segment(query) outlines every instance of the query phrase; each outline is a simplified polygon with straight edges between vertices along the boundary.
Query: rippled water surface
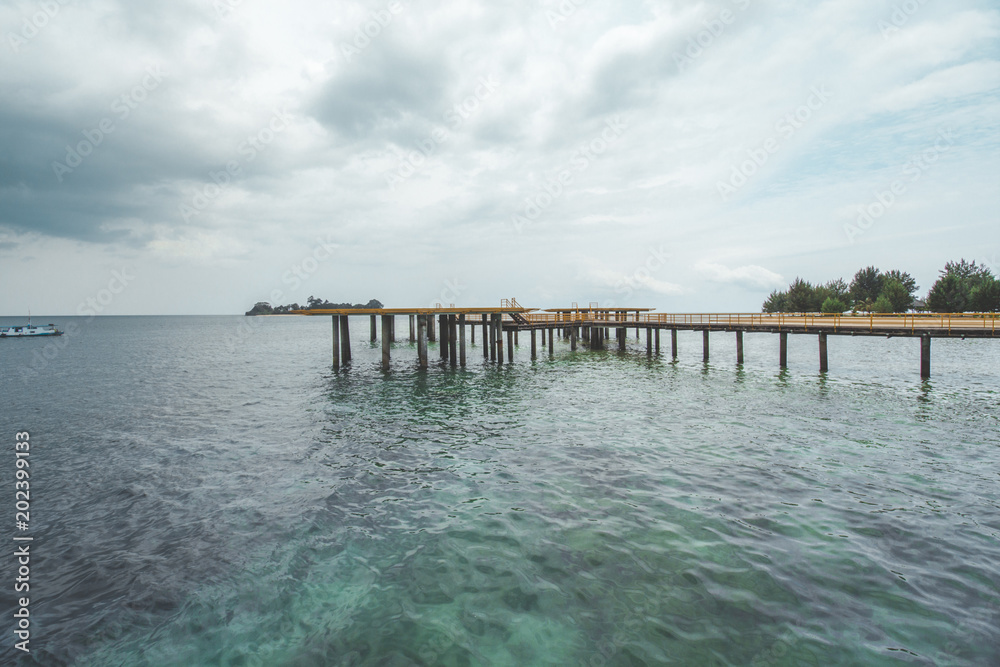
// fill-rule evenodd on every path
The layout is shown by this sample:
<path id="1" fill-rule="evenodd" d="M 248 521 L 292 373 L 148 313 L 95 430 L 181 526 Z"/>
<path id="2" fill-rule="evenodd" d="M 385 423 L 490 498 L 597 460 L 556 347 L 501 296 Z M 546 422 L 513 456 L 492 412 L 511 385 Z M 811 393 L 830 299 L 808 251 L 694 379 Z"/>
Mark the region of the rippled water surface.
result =
<path id="1" fill-rule="evenodd" d="M 791 336 L 789 371 L 778 372 L 776 336 L 747 335 L 747 365 L 736 367 L 732 334 L 712 334 L 712 362 L 702 364 L 700 335 L 681 333 L 679 361 L 648 357 L 632 331 L 629 352 L 571 352 L 564 342 L 532 363 L 524 334 L 514 365 L 484 365 L 480 346 L 471 348 L 468 369 L 417 371 L 413 345 L 397 343 L 390 373 L 379 370 L 380 351 L 366 341 L 367 319 L 354 319 L 354 363 L 336 373 L 329 368 L 330 324 L 326 318 L 76 318 L 80 333 L 54 341 L 0 340 L 4 479 L 11 480 L 13 432 L 29 429 L 32 440 L 32 656 L 20 656 L 4 627 L 0 663 L 53 665 L 719 665 L 1000 664 L 1000 341 L 934 341 L 934 379 L 920 382 L 917 340 L 830 337 L 831 372 L 820 376 L 814 336 Z M 13 609 L 12 584 L 1 584 L 0 605 Z M 9 557 L 0 569 L 11 583 L 15 566 Z M 13 526 L 13 501 L 3 514 Z"/>

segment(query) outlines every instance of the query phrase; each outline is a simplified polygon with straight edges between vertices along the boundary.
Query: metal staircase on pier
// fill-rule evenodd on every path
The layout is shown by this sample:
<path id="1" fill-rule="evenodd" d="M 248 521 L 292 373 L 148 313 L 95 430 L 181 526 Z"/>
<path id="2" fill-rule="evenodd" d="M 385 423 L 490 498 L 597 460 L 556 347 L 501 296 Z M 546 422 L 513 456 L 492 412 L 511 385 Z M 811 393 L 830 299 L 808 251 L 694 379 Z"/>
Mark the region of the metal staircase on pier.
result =
<path id="1" fill-rule="evenodd" d="M 529 324 L 529 320 L 520 312 L 510 312 L 509 315 L 513 321 L 520 325 L 525 325 Z M 501 307 L 507 309 L 519 309 L 523 307 L 513 298 L 501 300 Z"/>

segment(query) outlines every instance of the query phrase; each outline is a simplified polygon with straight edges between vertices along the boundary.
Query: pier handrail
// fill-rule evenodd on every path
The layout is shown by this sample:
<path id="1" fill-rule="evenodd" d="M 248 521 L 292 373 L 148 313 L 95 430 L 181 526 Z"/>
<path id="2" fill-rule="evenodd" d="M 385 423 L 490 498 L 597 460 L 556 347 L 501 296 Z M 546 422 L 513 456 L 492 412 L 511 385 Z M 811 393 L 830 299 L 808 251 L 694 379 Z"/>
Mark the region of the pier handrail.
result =
<path id="1" fill-rule="evenodd" d="M 619 310 L 590 311 L 582 309 L 570 312 L 542 313 L 529 313 L 523 317 L 533 325 L 587 323 L 607 326 L 648 325 L 679 325 L 688 327 L 703 325 L 709 328 L 733 326 L 784 330 L 789 329 L 804 331 L 819 329 L 839 331 L 865 329 L 872 333 L 876 330 L 897 329 L 915 333 L 917 329 L 940 329 L 949 331 L 980 328 L 995 332 L 1000 313 L 859 313 L 855 314 L 797 313 L 641 313 L 623 308 Z"/>

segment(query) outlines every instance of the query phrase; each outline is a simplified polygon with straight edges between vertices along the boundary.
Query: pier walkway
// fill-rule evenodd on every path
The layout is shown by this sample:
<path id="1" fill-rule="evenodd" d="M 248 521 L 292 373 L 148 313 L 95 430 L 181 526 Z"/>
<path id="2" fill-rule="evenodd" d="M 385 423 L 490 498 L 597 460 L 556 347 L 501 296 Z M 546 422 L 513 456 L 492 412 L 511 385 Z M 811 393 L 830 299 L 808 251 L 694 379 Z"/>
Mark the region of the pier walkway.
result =
<path id="1" fill-rule="evenodd" d="M 378 340 L 378 319 L 381 317 L 382 366 L 389 369 L 392 342 L 396 340 L 395 322 L 398 315 L 409 319 L 409 341 L 417 343 L 418 361 L 421 368 L 428 367 L 428 344 L 440 341 L 439 354 L 453 366 L 467 364 L 466 327 L 470 330 L 471 344 L 475 344 L 476 329 L 481 326 L 484 359 L 502 364 L 504 360 L 504 339 L 506 335 L 507 362 L 512 363 L 520 332 L 530 333 L 531 358 L 536 360 L 538 352 L 536 334 L 541 331 L 542 347 L 547 341 L 549 355 L 554 354 L 554 338 L 568 339 L 572 350 L 583 344 L 587 349 L 604 350 L 613 330 L 618 349 L 625 350 L 628 332 L 635 328 L 637 339 L 645 329 L 647 355 L 660 354 L 660 331 L 670 331 L 672 358 L 677 359 L 677 332 L 682 330 L 703 331 L 703 361 L 709 361 L 711 332 L 735 332 L 736 364 L 744 364 L 743 335 L 747 332 L 770 333 L 779 335 L 779 367 L 787 368 L 787 335 L 792 334 L 810 334 L 818 336 L 820 372 L 828 371 L 828 335 L 920 338 L 921 377 L 930 377 L 931 343 L 932 338 L 1000 338 L 997 313 L 975 314 L 920 313 L 892 315 L 870 314 L 703 313 L 699 314 L 655 313 L 652 308 L 580 306 L 543 310 L 523 307 L 513 299 L 504 299 L 499 307 L 471 307 L 437 306 L 432 308 L 326 309 L 295 311 L 304 315 L 330 315 L 333 323 L 333 365 L 337 367 L 351 360 L 349 317 L 369 315 L 371 342 Z"/>

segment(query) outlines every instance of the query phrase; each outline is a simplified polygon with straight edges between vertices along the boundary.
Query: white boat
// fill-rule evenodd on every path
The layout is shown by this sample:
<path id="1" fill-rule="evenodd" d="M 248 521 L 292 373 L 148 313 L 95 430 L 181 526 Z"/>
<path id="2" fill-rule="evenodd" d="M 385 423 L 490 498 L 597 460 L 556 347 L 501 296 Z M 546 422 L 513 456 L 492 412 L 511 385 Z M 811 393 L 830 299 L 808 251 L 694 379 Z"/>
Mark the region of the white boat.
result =
<path id="1" fill-rule="evenodd" d="M 42 325 L 31 325 L 29 316 L 28 324 L 21 326 L 4 326 L 0 327 L 0 338 L 15 337 L 59 336 L 63 334 L 54 324 Z"/>

